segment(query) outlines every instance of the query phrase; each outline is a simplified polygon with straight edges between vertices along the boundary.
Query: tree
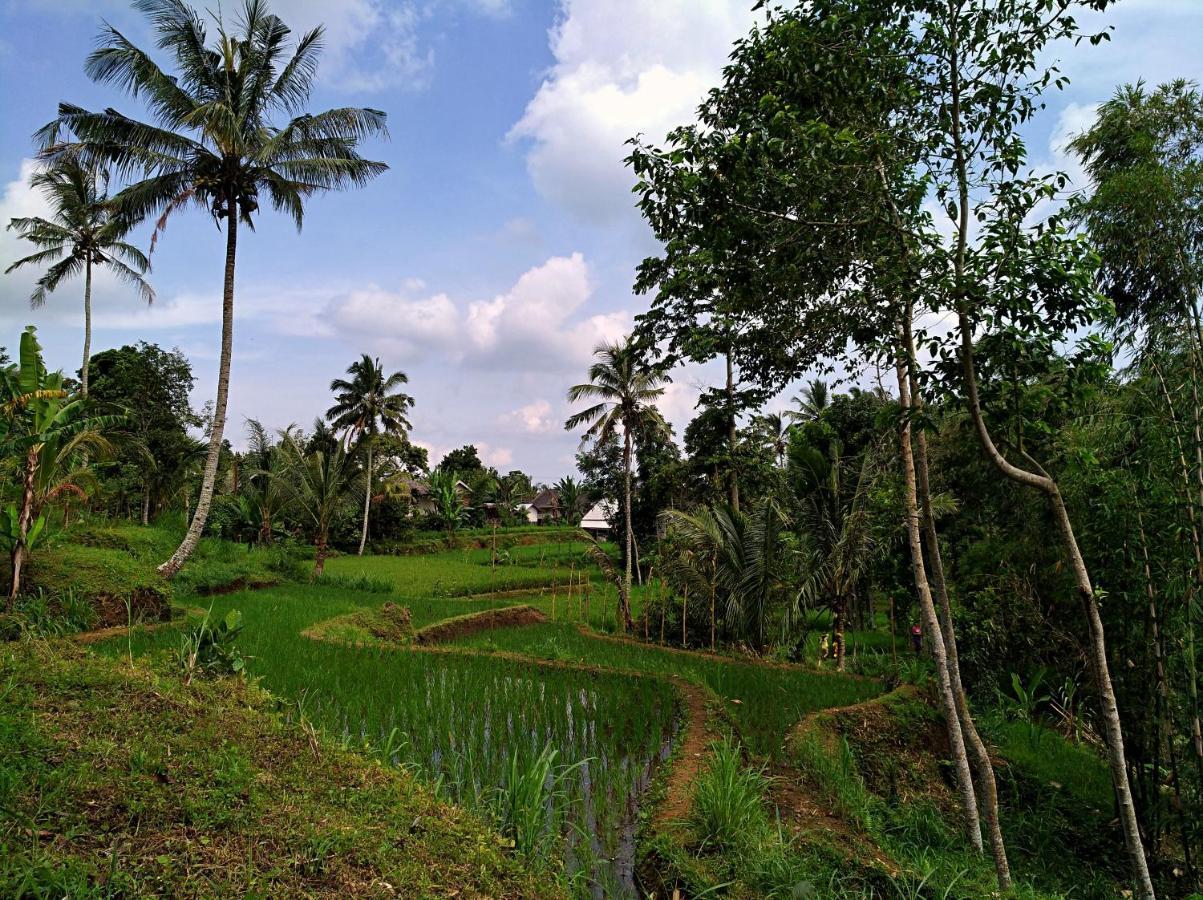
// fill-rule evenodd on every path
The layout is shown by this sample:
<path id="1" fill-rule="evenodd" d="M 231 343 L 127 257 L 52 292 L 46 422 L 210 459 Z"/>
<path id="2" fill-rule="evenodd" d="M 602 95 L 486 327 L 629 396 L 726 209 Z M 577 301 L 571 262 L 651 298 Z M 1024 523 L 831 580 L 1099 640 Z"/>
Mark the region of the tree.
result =
<path id="1" fill-rule="evenodd" d="M 748 642 L 757 653 L 764 653 L 768 643 L 767 632 L 773 613 L 784 611 L 791 593 L 791 569 L 784 539 L 785 521 L 781 510 L 770 498 L 764 498 L 749 512 L 743 513 L 726 504 L 689 513 L 677 510 L 666 511 L 663 515 L 672 543 L 680 551 L 670 555 L 666 561 L 671 577 L 683 586 L 689 585 L 695 596 L 716 595 L 722 600 L 727 621 L 736 625 L 740 637 Z"/>
<path id="2" fill-rule="evenodd" d="M 584 512 L 583 507 L 585 496 L 580 484 L 570 476 L 565 476 L 556 483 L 555 488 L 566 524 L 575 527 L 580 524 Z"/>
<path id="3" fill-rule="evenodd" d="M 346 369 L 351 380 L 337 379 L 331 382 L 331 389 L 336 395 L 336 402 L 326 413 L 334 428 L 344 431 L 348 442 L 359 441 L 366 449 L 366 484 L 362 528 L 357 555 L 362 556 L 367 540 L 373 481 L 373 453 L 378 436 L 382 434 L 396 435 L 408 431 L 411 426 L 406 416 L 414 401 L 412 397 L 396 390 L 409 380 L 400 370 L 386 376 L 380 361 L 365 354 Z"/>
<path id="4" fill-rule="evenodd" d="M 288 27 L 260 0 L 247 0 L 237 25 L 229 28 L 219 12 L 214 18 L 218 40 L 210 47 L 204 18 L 181 0 L 138 0 L 135 4 L 156 32 L 158 45 L 174 57 L 176 75 L 170 75 L 111 25 L 101 30 L 101 46 L 88 57 L 85 70 L 95 82 L 123 87 L 146 102 L 155 124 L 141 122 L 110 109 L 96 113 L 66 102 L 59 104 L 59 117 L 40 132 L 44 158 L 52 161 L 78 159 L 85 165 L 108 165 L 118 174 L 143 176 L 111 199 L 119 220 L 133 222 L 158 215 L 152 246 L 174 212 L 192 204 L 209 213 L 226 234 L 222 305 L 222 331 L 217 389 L 202 485 L 193 520 L 177 551 L 158 568 L 163 577 L 172 578 L 192 554 L 204 528 L 212 500 L 225 427 L 233 341 L 234 287 L 239 223 L 252 229 L 262 195 L 301 228 L 305 200 L 317 193 L 365 184 L 388 167 L 363 158 L 356 149 L 367 136 L 386 134 L 385 113 L 372 109 L 342 108 L 297 116 L 308 100 L 322 45 L 323 28 L 314 28 L 290 47 Z M 274 122 L 277 114 L 291 117 L 281 126 Z"/>
<path id="5" fill-rule="evenodd" d="M 625 574 L 619 599 L 624 630 L 632 629 L 630 605 L 633 557 L 633 533 L 631 519 L 632 443 L 635 432 L 641 425 L 668 434 L 668 427 L 653 404 L 663 393 L 663 383 L 668 379 L 660 370 L 647 364 L 633 341 L 629 339 L 625 343 L 602 344 L 593 351 L 596 358 L 588 373 L 589 381 L 570 388 L 567 395 L 570 402 L 592 399 L 599 402 L 569 417 L 564 427 L 569 431 L 588 424 L 582 441 L 592 441 L 595 446 L 605 445 L 621 428 L 623 435 L 622 467 L 623 479 Z"/>
<path id="6" fill-rule="evenodd" d="M 1198 526 L 1203 507 L 1203 427 L 1199 381 L 1203 370 L 1203 319 L 1199 310 L 1203 292 L 1203 96 L 1193 83 L 1178 79 L 1149 92 L 1142 83 L 1122 86 L 1100 109 L 1093 126 L 1070 143 L 1094 184 L 1092 193 L 1080 195 L 1072 211 L 1099 255 L 1098 286 L 1115 305 L 1117 330 L 1126 342 L 1139 348 L 1146 357 L 1186 340 L 1191 401 L 1189 405 L 1193 435 L 1193 472 L 1188 472 L 1184 456 L 1180 464 L 1195 553 L 1193 577 L 1196 589 L 1203 589 L 1203 559 Z M 1187 598 L 1185 623 L 1192 748 L 1203 779 L 1203 728 L 1200 724 L 1194 604 Z"/>
<path id="7" fill-rule="evenodd" d="M 460 479 L 470 479 L 475 472 L 484 470 L 485 466 L 480 459 L 476 446 L 469 444 L 449 452 L 439 461 L 438 468 L 457 473 Z"/>
<path id="8" fill-rule="evenodd" d="M 791 401 L 794 408 L 787 411 L 784 417 L 796 423 L 816 420 L 828 406 L 830 399 L 830 390 L 828 384 L 821 379 L 816 378 L 810 381 L 800 394 L 794 396 Z"/>
<path id="9" fill-rule="evenodd" d="M 282 457 L 281 464 L 272 476 L 290 502 L 294 513 L 307 522 L 312 532 L 316 550 L 313 577 L 322 577 L 327 556 L 331 528 L 341 515 L 350 511 L 355 501 L 354 468 L 345 449 L 338 443 L 331 451 L 315 450 L 307 453 L 297 435 L 290 431 L 282 432 L 278 450 Z"/>
<path id="10" fill-rule="evenodd" d="M 177 481 L 179 465 L 186 459 L 191 460 L 194 442 L 187 430 L 201 423 L 191 409 L 189 396 L 194 380 L 190 363 L 178 349 L 167 351 L 155 344 L 139 343 L 97 353 L 91 360 L 93 400 L 122 414 L 130 435 L 140 450 L 104 470 L 110 493 L 116 484 L 118 497 L 136 492 L 141 496 L 142 520 L 145 525 L 162 499 L 161 494 Z"/>
<path id="11" fill-rule="evenodd" d="M 75 472 L 71 469 L 77 451 L 89 449 L 103 452 L 110 448 L 102 433 L 119 423 L 119 418 L 90 416 L 88 402 L 81 397 L 72 397 L 63 387 L 64 379 L 61 372 L 49 373 L 45 368 L 35 330 L 31 325 L 22 333 L 18 363 L 0 370 L 0 456 L 19 460 L 21 487 L 19 502 L 8 506 L 0 523 L 0 535 L 10 552 L 11 572 L 9 608 L 20 591 L 23 565 L 46 524 L 40 509 L 45 500 L 73 483 Z"/>
<path id="12" fill-rule="evenodd" d="M 273 542 L 275 520 L 287 500 L 287 494 L 283 482 L 286 477 L 287 456 L 283 450 L 273 444 L 267 431 L 257 419 L 248 418 L 246 423 L 249 434 L 249 444 L 244 460 L 249 470 L 243 481 L 242 493 L 257 524 L 258 542 L 262 545 L 269 545 Z"/>
<path id="13" fill-rule="evenodd" d="M 461 493 L 459 473 L 440 466 L 433 471 L 428 482 L 435 507 L 435 513 L 442 522 L 447 534 L 448 547 L 454 546 L 454 532 L 463 524 L 467 511 Z"/>
<path id="14" fill-rule="evenodd" d="M 116 213 L 107 196 L 108 174 L 104 168 L 84 164 L 79 159 L 63 158 L 50 167 L 34 174 L 30 184 L 42 192 L 51 207 L 51 220 L 38 217 L 13 218 L 7 227 L 40 249 L 35 253 L 13 263 L 5 271 L 6 275 L 23 266 L 53 263 L 37 283 L 30 300 L 31 307 L 39 309 L 60 283 L 83 272 L 84 278 L 84 341 L 81 373 L 81 394 L 85 399 L 89 393 L 89 371 L 92 324 L 92 287 L 93 269 L 102 267 L 133 286 L 148 304 L 154 300 L 154 291 L 144 277 L 150 263 L 143 253 L 125 240 L 135 222 Z"/>

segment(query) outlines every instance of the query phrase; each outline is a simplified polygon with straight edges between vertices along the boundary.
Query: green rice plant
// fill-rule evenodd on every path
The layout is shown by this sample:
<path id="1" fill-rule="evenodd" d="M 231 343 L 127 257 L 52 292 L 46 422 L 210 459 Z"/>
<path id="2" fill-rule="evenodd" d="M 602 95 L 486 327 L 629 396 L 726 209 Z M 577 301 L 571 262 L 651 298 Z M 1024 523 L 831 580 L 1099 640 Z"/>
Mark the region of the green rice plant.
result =
<path id="1" fill-rule="evenodd" d="M 767 782 L 762 769 L 746 768 L 740 746 L 727 739 L 711 745 L 711 758 L 696 782 L 690 810 L 690 824 L 702 848 L 717 851 L 739 851 L 752 846 L 766 834 L 769 822 L 763 805 Z"/>
<path id="2" fill-rule="evenodd" d="M 393 592 L 395 588 L 394 584 L 388 579 L 363 573 L 355 574 L 338 574 L 327 572 L 321 576 L 311 580 L 314 584 L 325 587 L 379 594 L 388 594 Z"/>
<path id="3" fill-rule="evenodd" d="M 579 760 L 570 766 L 555 767 L 558 751 L 549 744 L 544 747 L 537 756 L 523 761 L 517 749 L 511 754 L 504 782 L 496 788 L 491 806 L 501 832 L 513 841 L 516 851 L 529 859 L 535 859 L 549 852 L 559 836 L 552 828 L 554 807 L 568 794 L 561 786 L 571 771 L 585 764 L 586 760 Z"/>

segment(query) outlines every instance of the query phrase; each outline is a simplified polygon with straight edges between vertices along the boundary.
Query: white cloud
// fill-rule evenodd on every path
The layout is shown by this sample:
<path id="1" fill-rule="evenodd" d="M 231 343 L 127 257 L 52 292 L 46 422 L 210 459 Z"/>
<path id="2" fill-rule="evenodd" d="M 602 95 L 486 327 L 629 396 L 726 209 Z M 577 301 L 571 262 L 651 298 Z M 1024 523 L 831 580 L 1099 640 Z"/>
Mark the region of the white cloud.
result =
<path id="1" fill-rule="evenodd" d="M 467 365 L 491 369 L 560 370 L 582 364 L 597 343 L 618 339 L 630 326 L 627 312 L 613 312 L 580 318 L 576 314 L 589 302 L 592 293 L 587 264 L 580 253 L 567 257 L 554 257 L 524 273 L 508 291 L 486 300 L 457 304 L 446 293 L 416 298 L 411 291 L 390 292 L 374 287 L 334 298 L 325 317 L 340 333 L 415 357 L 439 355 Z"/>
<path id="2" fill-rule="evenodd" d="M 511 428 L 515 428 L 524 433 L 531 434 L 545 434 L 557 432 L 562 427 L 561 421 L 552 416 L 552 407 L 549 401 L 542 399 L 538 399 L 533 402 L 498 417 L 499 424 Z"/>
<path id="3" fill-rule="evenodd" d="M 276 0 L 272 9 L 299 35 L 320 24 L 325 28 L 325 50 L 317 77 L 346 90 L 367 92 L 397 87 L 419 90 L 428 85 L 434 64 L 433 50 L 423 44 L 418 30 L 427 13 L 425 8 L 408 0 L 341 0 L 333 5 L 324 0 Z"/>
<path id="4" fill-rule="evenodd" d="M 740 0 L 663 0 L 651 4 L 637 0 L 562 0 L 561 18 L 550 34 L 555 63 L 508 138 L 530 142 L 527 158 L 528 171 L 540 193 L 589 221 L 612 221 L 634 206 L 630 191 L 634 180 L 622 161 L 628 152 L 625 142 L 639 132 L 658 142 L 671 127 L 690 120 L 708 88 L 716 84 L 733 42 L 754 22 L 747 3 Z"/>

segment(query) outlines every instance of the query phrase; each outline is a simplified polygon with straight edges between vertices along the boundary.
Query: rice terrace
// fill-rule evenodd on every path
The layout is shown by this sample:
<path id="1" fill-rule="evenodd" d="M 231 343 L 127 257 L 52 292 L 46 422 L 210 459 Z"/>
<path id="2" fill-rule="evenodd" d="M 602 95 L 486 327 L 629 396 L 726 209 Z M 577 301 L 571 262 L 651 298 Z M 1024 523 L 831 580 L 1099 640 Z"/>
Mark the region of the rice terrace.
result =
<path id="1" fill-rule="evenodd" d="M 1203 8 L 1170 0 L 355 0 L 108 1 L 96 4 L 12 3 L 0 10 L 0 164 L 10 172 L 0 189 L 0 544 L 0 898 L 282 897 L 1026 899 L 1203 898 L 1203 742 L 1199 630 L 1203 591 L 1203 97 L 1197 44 Z"/>

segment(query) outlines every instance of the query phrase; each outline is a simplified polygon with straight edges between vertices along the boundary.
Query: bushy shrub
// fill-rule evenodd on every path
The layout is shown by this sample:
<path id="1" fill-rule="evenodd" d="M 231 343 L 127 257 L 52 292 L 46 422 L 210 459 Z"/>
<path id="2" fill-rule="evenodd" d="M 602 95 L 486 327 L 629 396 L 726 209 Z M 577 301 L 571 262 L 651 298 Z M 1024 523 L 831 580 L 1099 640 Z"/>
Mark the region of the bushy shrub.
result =
<path id="1" fill-rule="evenodd" d="M 234 643 L 243 628 L 242 616 L 239 610 L 230 610 L 219 622 L 213 623 L 210 610 L 199 623 L 186 631 L 182 637 L 177 659 L 181 672 L 189 684 L 197 674 L 218 675 L 242 674 L 245 669 L 245 660 Z"/>

